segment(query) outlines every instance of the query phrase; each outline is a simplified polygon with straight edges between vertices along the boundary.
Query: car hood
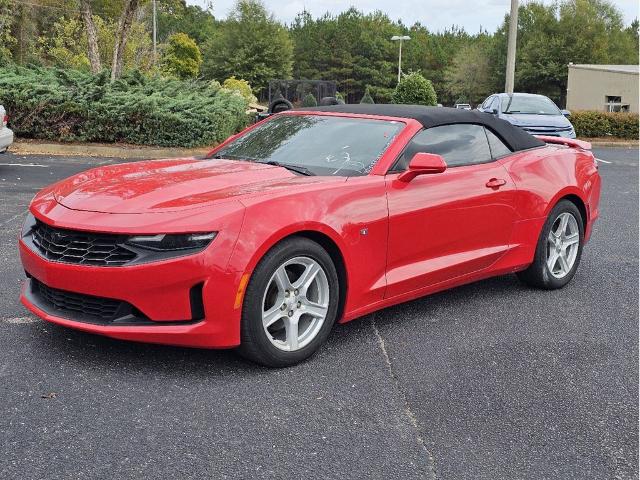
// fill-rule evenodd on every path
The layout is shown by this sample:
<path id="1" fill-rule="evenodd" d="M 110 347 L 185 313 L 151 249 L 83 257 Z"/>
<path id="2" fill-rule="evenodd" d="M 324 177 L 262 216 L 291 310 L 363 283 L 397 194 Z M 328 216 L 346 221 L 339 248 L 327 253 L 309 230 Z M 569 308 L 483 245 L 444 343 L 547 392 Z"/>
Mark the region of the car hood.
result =
<path id="1" fill-rule="evenodd" d="M 227 200 L 277 191 L 295 189 L 323 182 L 345 180 L 337 177 L 300 176 L 280 167 L 249 162 L 218 159 L 206 159 L 185 158 L 177 159 L 148 161 L 100 167 L 76 175 L 60 182 L 53 187 L 53 194 L 57 202 L 70 209 L 108 213 L 150 213 L 176 211 L 201 207 Z"/>
<path id="2" fill-rule="evenodd" d="M 560 128 L 565 127 L 570 127 L 571 125 L 570 121 L 563 115 L 547 115 L 525 114 L 502 114 L 501 118 L 508 121 L 514 125 L 521 127 L 526 126 L 533 126 L 556 127 Z"/>

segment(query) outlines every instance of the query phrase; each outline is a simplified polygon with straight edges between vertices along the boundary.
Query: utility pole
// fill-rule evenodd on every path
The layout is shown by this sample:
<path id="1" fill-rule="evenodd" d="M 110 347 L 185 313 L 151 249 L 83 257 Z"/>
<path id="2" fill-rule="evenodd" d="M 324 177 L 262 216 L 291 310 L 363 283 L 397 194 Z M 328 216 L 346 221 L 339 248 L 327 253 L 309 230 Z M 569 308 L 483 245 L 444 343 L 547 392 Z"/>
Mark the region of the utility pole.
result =
<path id="1" fill-rule="evenodd" d="M 511 0 L 511 9 L 508 36 L 508 44 L 507 57 L 506 72 L 505 93 L 513 93 L 514 89 L 515 66 L 516 56 L 516 47 L 518 18 L 518 8 L 519 10 L 518 0 Z"/>
<path id="2" fill-rule="evenodd" d="M 399 41 L 399 51 L 398 72 L 398 83 L 400 83 L 401 77 L 401 72 L 402 52 L 402 45 L 403 41 L 412 39 L 411 38 L 411 37 L 404 35 L 406 36 L 399 36 L 395 35 L 390 39 L 393 41 Z"/>
<path id="3" fill-rule="evenodd" d="M 154 68 L 156 66 L 157 54 L 157 17 L 156 4 L 156 0 L 153 0 L 153 56 L 153 64 Z"/>

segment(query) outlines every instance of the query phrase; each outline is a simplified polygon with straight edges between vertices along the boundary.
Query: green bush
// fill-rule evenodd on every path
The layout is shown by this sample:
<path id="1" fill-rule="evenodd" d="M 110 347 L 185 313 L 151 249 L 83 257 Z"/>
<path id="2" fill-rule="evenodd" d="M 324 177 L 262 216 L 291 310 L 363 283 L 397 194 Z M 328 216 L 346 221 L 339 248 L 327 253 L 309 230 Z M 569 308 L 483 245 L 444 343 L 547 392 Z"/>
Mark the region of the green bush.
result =
<path id="1" fill-rule="evenodd" d="M 135 71 L 110 84 L 107 71 L 95 76 L 77 71 L 28 67 L 0 67 L 0 101 L 10 113 L 12 127 L 19 137 L 67 141 L 110 142 L 123 142 L 136 144 L 189 147 L 214 144 L 225 139 L 246 125 L 246 102 L 241 96 L 221 88 L 217 85 L 193 80 L 189 81 L 156 77 L 148 78 Z"/>
<path id="2" fill-rule="evenodd" d="M 312 93 L 308 93 L 303 97 L 302 107 L 313 107 L 317 106 L 317 102 L 315 97 Z"/>
<path id="3" fill-rule="evenodd" d="M 578 137 L 613 137 L 627 139 L 639 139 L 639 118 L 638 114 L 620 112 L 616 113 L 593 111 L 576 111 L 571 114 L 570 120 L 574 127 Z"/>
<path id="4" fill-rule="evenodd" d="M 181 79 L 188 79 L 197 77 L 202 63 L 202 56 L 199 48 L 196 42 L 185 33 L 175 33 L 170 36 L 163 52 L 162 59 L 162 68 L 163 72 Z"/>
<path id="5" fill-rule="evenodd" d="M 400 104 L 409 104 L 437 106 L 437 97 L 431 81 L 424 78 L 420 73 L 412 72 L 403 76 L 397 86 L 392 96 L 393 103 Z"/>
<path id="6" fill-rule="evenodd" d="M 222 87 L 229 90 L 237 92 L 244 97 L 249 104 L 257 102 L 257 98 L 253 93 L 252 89 L 248 81 L 241 79 L 237 79 L 234 75 L 223 82 Z"/>
<path id="7" fill-rule="evenodd" d="M 375 103 L 371 95 L 369 86 L 367 86 L 364 94 L 361 100 L 360 101 L 361 104 L 373 104 Z"/>

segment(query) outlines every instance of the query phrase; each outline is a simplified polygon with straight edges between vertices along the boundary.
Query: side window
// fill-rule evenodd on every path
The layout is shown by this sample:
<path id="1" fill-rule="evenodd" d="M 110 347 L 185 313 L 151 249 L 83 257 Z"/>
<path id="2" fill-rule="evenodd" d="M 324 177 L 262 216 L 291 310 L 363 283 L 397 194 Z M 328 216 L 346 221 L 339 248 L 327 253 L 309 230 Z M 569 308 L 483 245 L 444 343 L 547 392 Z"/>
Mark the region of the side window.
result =
<path id="1" fill-rule="evenodd" d="M 497 96 L 495 96 L 489 108 L 493 111 L 494 110 L 500 110 L 499 106 L 500 100 L 501 99 Z"/>
<path id="2" fill-rule="evenodd" d="M 499 158 L 508 155 L 512 152 L 493 132 L 485 128 L 485 130 L 488 140 L 491 152 L 493 159 Z"/>
<path id="3" fill-rule="evenodd" d="M 483 109 L 487 109 L 493 100 L 494 98 L 494 96 L 490 96 L 482 103 L 481 108 Z"/>
<path id="4" fill-rule="evenodd" d="M 392 171 L 401 171 L 406 169 L 412 157 L 419 152 L 439 154 L 444 158 L 448 166 L 452 167 L 489 162 L 492 158 L 487 138 L 483 126 L 471 124 L 454 124 L 429 128 L 418 133 L 412 140 L 396 163 Z"/>

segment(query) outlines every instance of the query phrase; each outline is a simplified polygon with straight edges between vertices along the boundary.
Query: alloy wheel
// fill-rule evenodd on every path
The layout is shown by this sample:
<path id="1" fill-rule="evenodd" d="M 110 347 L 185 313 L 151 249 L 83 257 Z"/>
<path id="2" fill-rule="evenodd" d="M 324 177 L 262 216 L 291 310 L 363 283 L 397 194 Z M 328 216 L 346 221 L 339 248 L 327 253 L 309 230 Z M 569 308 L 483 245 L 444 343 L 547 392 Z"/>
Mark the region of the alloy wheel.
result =
<path id="1" fill-rule="evenodd" d="M 570 272 L 574 265 L 578 254 L 580 238 L 579 229 L 577 221 L 573 214 L 566 212 L 562 212 L 556 219 L 553 224 L 548 236 L 547 247 L 547 266 L 551 274 L 556 278 L 560 279 L 566 276 Z"/>
<path id="2" fill-rule="evenodd" d="M 290 352 L 302 349 L 312 341 L 319 333 L 326 319 L 329 307 L 330 293 L 329 284 L 326 273 L 318 262 L 312 258 L 300 256 L 288 260 L 278 267 L 271 277 L 264 292 L 262 303 L 262 317 L 263 327 L 268 338 L 275 347 L 281 350 Z"/>

